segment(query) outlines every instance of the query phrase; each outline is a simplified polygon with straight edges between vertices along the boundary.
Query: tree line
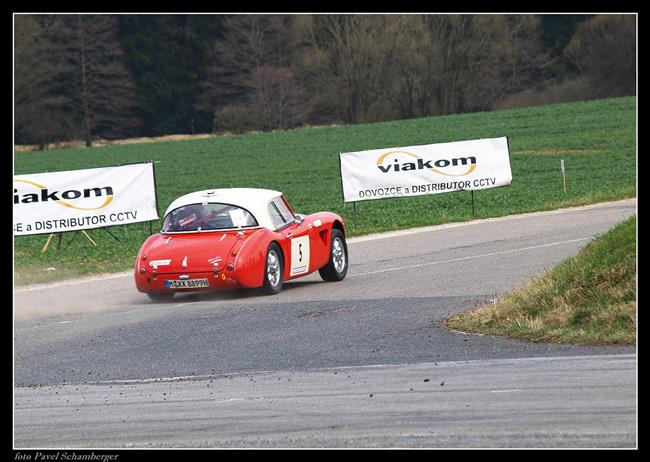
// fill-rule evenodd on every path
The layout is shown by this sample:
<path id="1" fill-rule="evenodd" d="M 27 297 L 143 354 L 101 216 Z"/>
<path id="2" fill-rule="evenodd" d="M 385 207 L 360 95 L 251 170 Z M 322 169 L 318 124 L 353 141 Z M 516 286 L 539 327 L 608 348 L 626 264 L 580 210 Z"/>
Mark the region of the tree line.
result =
<path id="1" fill-rule="evenodd" d="M 95 140 L 175 134 L 285 129 L 308 125 L 347 124 L 488 110 L 527 105 L 636 94 L 636 15 L 363 15 L 154 15 L 40 14 L 14 16 L 14 107 L 15 143 L 44 145 L 57 141 L 81 139 L 90 147 Z"/>

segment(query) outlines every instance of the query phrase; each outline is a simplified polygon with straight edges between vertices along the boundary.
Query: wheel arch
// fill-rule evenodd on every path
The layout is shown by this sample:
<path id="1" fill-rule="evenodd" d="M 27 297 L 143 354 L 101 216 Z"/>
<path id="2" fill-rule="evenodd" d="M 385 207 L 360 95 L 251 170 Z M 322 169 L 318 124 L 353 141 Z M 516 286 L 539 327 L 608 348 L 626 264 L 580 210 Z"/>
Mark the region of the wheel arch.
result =
<path id="1" fill-rule="evenodd" d="M 342 221 L 338 220 L 339 219 L 334 219 L 332 223 L 332 229 L 337 229 L 342 232 L 342 233 L 344 237 L 346 236 L 346 232 L 345 227 Z"/>
<path id="2" fill-rule="evenodd" d="M 237 281 L 244 287 L 249 288 L 254 288 L 261 287 L 264 283 L 264 271 L 268 249 L 274 243 L 278 246 L 283 267 L 286 260 L 285 251 L 281 243 L 273 233 L 269 230 L 265 230 L 250 237 L 248 242 L 240 249 L 234 262 Z"/>
<path id="3" fill-rule="evenodd" d="M 275 243 L 278 247 L 280 250 L 280 256 L 282 260 L 283 270 L 285 265 L 286 259 L 285 250 L 277 239 L 271 239 L 267 248 L 267 252 L 268 251 L 268 247 Z"/>

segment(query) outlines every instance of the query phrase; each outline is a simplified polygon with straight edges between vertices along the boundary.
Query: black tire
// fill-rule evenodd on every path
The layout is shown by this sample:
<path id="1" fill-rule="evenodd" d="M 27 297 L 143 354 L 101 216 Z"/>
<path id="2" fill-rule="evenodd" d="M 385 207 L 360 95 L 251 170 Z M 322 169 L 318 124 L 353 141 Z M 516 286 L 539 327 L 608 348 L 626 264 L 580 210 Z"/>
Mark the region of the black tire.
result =
<path id="1" fill-rule="evenodd" d="M 275 243 L 271 243 L 267 250 L 264 267 L 264 283 L 262 289 L 263 293 L 270 295 L 276 294 L 280 292 L 283 284 L 282 277 L 284 265 L 283 264 L 283 256 L 280 247 Z"/>
<path id="2" fill-rule="evenodd" d="M 349 260 L 348 258 L 347 245 L 343 233 L 337 229 L 332 229 L 330 248 L 330 258 L 327 265 L 319 270 L 319 274 L 324 281 L 331 282 L 335 282 L 343 280 L 347 273 Z"/>
<path id="3" fill-rule="evenodd" d="M 152 301 L 161 303 L 163 302 L 167 302 L 171 301 L 175 294 L 175 292 L 158 292 L 154 293 L 147 293 L 147 295 Z"/>

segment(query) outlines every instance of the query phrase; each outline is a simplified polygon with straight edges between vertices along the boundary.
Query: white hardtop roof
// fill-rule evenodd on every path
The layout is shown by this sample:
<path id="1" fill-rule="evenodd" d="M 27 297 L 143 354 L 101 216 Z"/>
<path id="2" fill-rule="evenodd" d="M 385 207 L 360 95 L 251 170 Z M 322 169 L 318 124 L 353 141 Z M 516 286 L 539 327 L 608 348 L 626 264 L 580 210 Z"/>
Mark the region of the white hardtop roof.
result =
<path id="1" fill-rule="evenodd" d="M 180 207 L 187 205 L 200 203 L 222 203 L 234 205 L 248 210 L 256 219 L 259 225 L 271 229 L 275 229 L 268 210 L 268 203 L 273 199 L 282 195 L 281 192 L 267 189 L 249 188 L 222 188 L 218 189 L 203 190 L 191 193 L 182 196 L 173 201 L 166 210 L 165 216 L 170 212 Z"/>

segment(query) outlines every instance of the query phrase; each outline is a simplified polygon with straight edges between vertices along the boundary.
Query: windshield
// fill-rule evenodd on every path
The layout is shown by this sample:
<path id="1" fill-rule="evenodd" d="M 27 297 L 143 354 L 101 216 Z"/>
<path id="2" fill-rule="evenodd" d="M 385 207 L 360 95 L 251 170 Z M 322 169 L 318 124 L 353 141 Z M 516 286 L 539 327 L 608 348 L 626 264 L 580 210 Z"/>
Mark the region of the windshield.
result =
<path id="1" fill-rule="evenodd" d="M 257 220 L 246 210 L 233 205 L 217 203 L 208 203 L 206 204 L 193 204 L 180 207 L 167 214 L 163 223 L 162 232 L 206 231 L 250 227 L 258 226 Z"/>

